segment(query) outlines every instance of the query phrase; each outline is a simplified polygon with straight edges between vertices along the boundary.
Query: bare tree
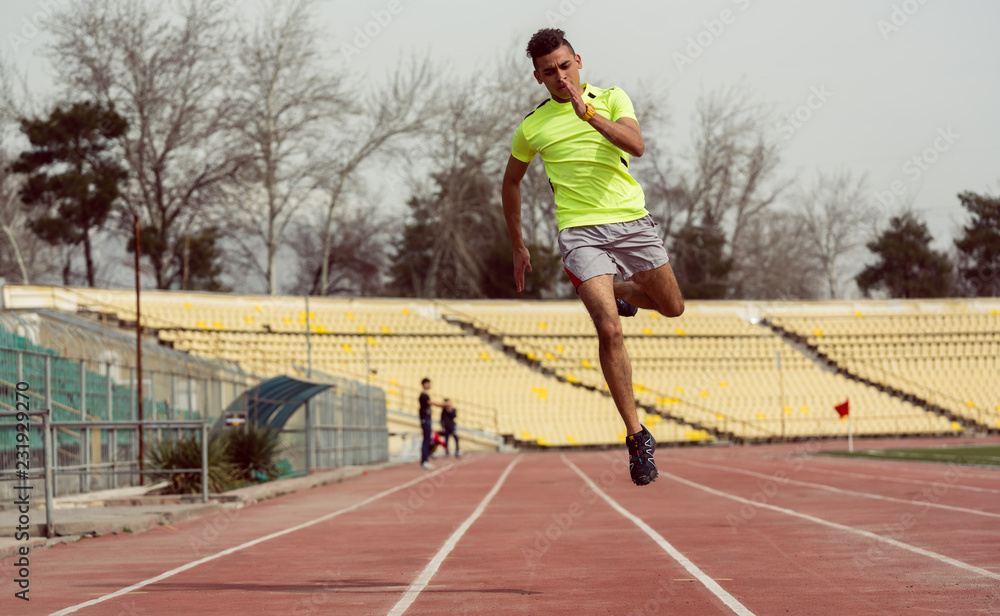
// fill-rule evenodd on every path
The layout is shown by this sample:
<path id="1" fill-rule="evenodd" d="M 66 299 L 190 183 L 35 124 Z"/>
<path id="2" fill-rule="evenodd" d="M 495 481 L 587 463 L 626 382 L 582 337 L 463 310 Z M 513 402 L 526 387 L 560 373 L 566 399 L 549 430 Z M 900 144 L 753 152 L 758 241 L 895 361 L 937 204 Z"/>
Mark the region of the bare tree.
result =
<path id="1" fill-rule="evenodd" d="M 88 97 L 113 106 L 130 124 L 124 143 L 130 178 L 122 193 L 125 209 L 121 226 L 128 229 L 134 216 L 142 221 L 143 253 L 150 260 L 158 289 L 187 284 L 187 245 L 213 235 L 206 232 L 208 215 L 243 162 L 232 138 L 233 101 L 230 96 L 233 52 L 230 8 L 221 2 L 179 1 L 171 4 L 178 12 L 152 0 L 81 0 L 56 13 L 50 22 L 54 40 L 48 51 L 68 99 Z M 213 271 L 211 264 L 200 264 L 201 271 Z M 214 259 L 211 248 L 203 253 Z"/>
<path id="2" fill-rule="evenodd" d="M 646 146 L 644 155 L 633 162 L 631 171 L 643 188 L 647 209 L 657 223 L 659 236 L 667 243 L 678 228 L 688 223 L 693 211 L 681 181 L 677 160 L 665 143 L 664 135 L 671 135 L 671 119 L 666 107 L 662 102 L 667 95 L 653 86 L 638 87 L 635 95 L 630 95 L 643 133 Z"/>
<path id="3" fill-rule="evenodd" d="M 780 158 L 777 147 L 769 142 L 765 128 L 769 123 L 769 111 L 752 96 L 741 83 L 702 97 L 698 102 L 693 140 L 693 163 L 694 179 L 687 187 L 687 206 L 691 212 L 707 212 L 713 220 L 724 221 L 729 228 L 729 243 L 732 257 L 740 263 L 741 235 L 749 220 L 771 206 L 791 183 L 775 178 Z"/>
<path id="4" fill-rule="evenodd" d="M 16 157 L 13 143 L 19 134 L 18 119 L 31 113 L 32 103 L 24 76 L 17 74 L 4 58 L 0 57 L 0 276 L 18 277 L 22 284 L 29 284 L 35 277 L 48 273 L 50 265 L 57 260 L 51 258 L 55 251 L 31 231 L 20 193 L 25 178 L 10 171 L 10 166 Z"/>
<path id="5" fill-rule="evenodd" d="M 235 92 L 241 121 L 237 127 L 245 148 L 252 152 L 251 161 L 245 172 L 248 183 L 237 193 L 238 206 L 231 209 L 230 222 L 239 221 L 240 233 L 232 234 L 242 244 L 250 262 L 266 280 L 268 293 L 279 292 L 276 259 L 290 224 L 304 203 L 314 197 L 321 165 L 318 158 L 311 155 L 320 148 L 321 125 L 333 122 L 337 106 L 347 101 L 340 76 L 323 66 L 317 43 L 322 33 L 314 12 L 315 0 L 295 0 L 290 3 L 269 0 L 251 31 L 242 35 L 238 45 Z M 243 238 L 258 239 L 264 246 L 264 264 L 255 256 L 262 252 Z"/>
<path id="6" fill-rule="evenodd" d="M 866 203 L 867 177 L 854 178 L 850 171 L 844 170 L 829 174 L 820 174 L 812 186 L 797 193 L 794 199 L 803 225 L 801 239 L 809 248 L 822 273 L 829 298 L 842 297 L 841 281 L 846 277 L 842 262 L 865 243 L 865 227 L 868 222 L 869 212 Z"/>
<path id="7" fill-rule="evenodd" d="M 334 241 L 333 235 L 337 218 L 337 210 L 351 193 L 352 184 L 359 181 L 357 175 L 364 164 L 375 160 L 378 155 L 400 154 L 391 148 L 406 137 L 419 133 L 428 127 L 428 119 L 434 115 L 437 91 L 433 69 L 429 60 L 424 57 L 399 66 L 384 86 L 377 87 L 365 98 L 343 102 L 338 112 L 338 119 L 323 137 L 328 147 L 316 154 L 321 159 L 319 189 L 323 192 L 325 204 L 320 230 L 322 248 L 318 292 L 322 295 L 330 292 L 330 264 Z"/>
<path id="8" fill-rule="evenodd" d="M 15 273 L 19 274 L 22 284 L 29 284 L 30 276 L 21 247 L 25 242 L 25 234 L 30 233 L 27 228 L 27 219 L 19 195 L 21 182 L 9 170 L 10 160 L 0 143 L 0 230 L 4 234 L 0 241 L 0 246 L 7 244 L 9 252 L 5 249 L 0 251 L 0 276 Z M 11 255 L 13 263 L 8 262 L 7 254 Z"/>
<path id="9" fill-rule="evenodd" d="M 803 240 L 806 230 L 805 222 L 798 213 L 774 209 L 769 209 L 748 221 L 743 233 L 743 259 L 753 266 L 743 268 L 741 275 L 733 279 L 732 294 L 743 299 L 758 300 L 767 299 L 792 300 L 815 299 L 822 293 L 821 275 L 822 269 L 809 243 Z"/>
<path id="10" fill-rule="evenodd" d="M 335 213 L 334 225 L 339 231 L 334 235 L 328 270 L 328 295 L 349 295 L 372 296 L 382 294 L 384 287 L 384 279 L 389 263 L 389 250 L 395 230 L 393 220 L 386 215 L 378 213 L 373 206 L 355 208 L 341 207 Z M 322 248 L 321 239 L 310 225 L 303 222 L 297 222 L 292 225 L 291 233 L 294 239 L 292 246 L 298 258 L 299 265 L 293 284 L 283 290 L 296 294 L 316 294 L 320 283 Z"/>
<path id="11" fill-rule="evenodd" d="M 498 189 L 510 152 L 510 141 L 517 126 L 545 94 L 531 78 L 529 61 L 513 49 L 499 59 L 489 78 L 474 76 L 452 89 L 444 103 L 446 107 L 433 131 L 432 153 L 439 166 L 436 175 L 438 197 L 432 201 L 435 239 L 432 247 L 428 266 L 420 273 L 424 278 L 417 287 L 425 290 L 424 295 L 436 293 L 447 270 L 451 287 L 462 287 L 460 295 L 475 297 L 484 296 L 482 272 L 490 255 L 482 234 L 469 232 L 470 216 L 474 216 L 481 232 L 494 227 L 500 239 L 507 238 Z M 551 187 L 541 171 L 542 165 L 539 158 L 522 199 L 522 210 L 533 228 L 528 234 L 538 242 L 554 240 L 554 210 Z M 494 196 L 492 202 L 482 193 L 484 179 L 487 183 L 486 195 Z"/>

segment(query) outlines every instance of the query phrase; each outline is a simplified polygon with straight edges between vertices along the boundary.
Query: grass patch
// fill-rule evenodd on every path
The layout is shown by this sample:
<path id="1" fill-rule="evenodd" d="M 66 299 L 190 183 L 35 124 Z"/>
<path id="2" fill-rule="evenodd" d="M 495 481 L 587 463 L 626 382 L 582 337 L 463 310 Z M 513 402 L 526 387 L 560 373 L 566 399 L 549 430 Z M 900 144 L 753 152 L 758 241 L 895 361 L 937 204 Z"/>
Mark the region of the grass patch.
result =
<path id="1" fill-rule="evenodd" d="M 863 450 L 852 453 L 844 452 L 824 452 L 824 454 L 833 456 L 890 460 L 920 461 L 974 465 L 1000 466 L 1000 446 L 957 446 L 953 447 L 941 447 L 894 449 Z"/>

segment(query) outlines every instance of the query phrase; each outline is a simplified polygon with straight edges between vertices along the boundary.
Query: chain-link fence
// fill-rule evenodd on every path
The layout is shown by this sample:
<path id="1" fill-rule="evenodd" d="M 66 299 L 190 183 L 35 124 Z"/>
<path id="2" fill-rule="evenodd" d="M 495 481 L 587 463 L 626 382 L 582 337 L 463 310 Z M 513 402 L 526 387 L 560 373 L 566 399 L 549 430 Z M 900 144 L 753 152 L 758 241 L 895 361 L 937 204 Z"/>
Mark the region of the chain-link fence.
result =
<path id="1" fill-rule="evenodd" d="M 216 423 L 234 402 L 246 399 L 245 392 L 262 383 L 230 362 L 206 360 L 144 341 L 141 377 L 137 370 L 135 338 L 112 326 L 61 313 L 42 311 L 0 311 L 0 409 L 15 410 L 15 394 L 23 395 L 31 408 L 50 408 L 53 438 L 54 489 L 57 496 L 139 485 L 139 417 L 143 418 L 147 461 L 151 444 L 179 436 L 192 428 L 174 423 L 179 421 Z M 386 393 L 380 388 L 343 378 L 321 375 L 322 382 L 330 387 L 310 399 L 284 426 L 284 451 L 292 469 L 299 471 L 387 461 Z M 10 500 L 16 453 L 16 433 L 9 418 L 0 418 L 0 500 Z M 311 418 L 307 435 L 306 414 Z M 306 457 L 307 444 L 313 455 Z"/>
<path id="2" fill-rule="evenodd" d="M 192 421 L 212 421 L 255 380 L 233 363 L 208 361 L 144 341 L 141 380 L 141 399 L 135 338 L 112 328 L 60 313 L 0 311 L 0 409 L 15 409 L 15 391 L 22 393 L 31 408 L 49 408 L 54 429 L 53 465 L 58 475 L 54 491 L 59 495 L 138 485 L 138 430 L 106 422 L 137 422 L 141 414 L 145 422 Z M 0 428 L 0 474 L 13 470 L 16 452 L 15 431 Z M 146 429 L 150 442 L 172 435 L 179 429 L 162 422 Z M 9 482 L 0 482 L 0 501 L 9 498 Z M 92 428 L 67 422 L 96 422 Z M 11 418 L 0 418 L 0 423 L 11 422 Z"/>
<path id="3" fill-rule="evenodd" d="M 280 429 L 282 434 L 282 456 L 288 463 L 291 470 L 300 472 L 351 465 L 373 464 L 388 461 L 388 439 L 386 397 L 384 389 L 348 379 L 313 372 L 313 378 L 275 377 L 250 390 L 226 410 L 227 416 L 268 417 L 266 422 Z M 326 387 L 306 400 L 285 419 L 266 409 L 286 405 L 300 399 L 301 391 Z"/>

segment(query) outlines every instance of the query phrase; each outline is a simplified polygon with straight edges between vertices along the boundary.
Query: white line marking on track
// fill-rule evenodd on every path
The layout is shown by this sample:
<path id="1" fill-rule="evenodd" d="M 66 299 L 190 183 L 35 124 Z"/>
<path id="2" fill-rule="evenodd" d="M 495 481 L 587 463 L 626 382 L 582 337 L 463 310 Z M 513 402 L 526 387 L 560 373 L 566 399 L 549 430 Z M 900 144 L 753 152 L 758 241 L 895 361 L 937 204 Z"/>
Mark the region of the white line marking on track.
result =
<path id="1" fill-rule="evenodd" d="M 932 485 L 936 482 L 930 481 L 888 476 L 874 475 L 837 470 L 806 465 L 802 469 L 810 472 L 836 474 L 860 478 L 875 479 L 885 481 L 925 485 Z M 974 492 L 985 493 L 1000 494 L 1000 490 L 972 486 L 954 485 L 953 488 Z"/>
<path id="2" fill-rule="evenodd" d="M 678 460 L 682 463 L 727 471 L 756 477 L 771 480 L 777 483 L 785 483 L 820 489 L 836 493 L 892 502 L 915 505 L 923 507 L 932 507 L 952 511 L 989 517 L 1000 518 L 1000 514 L 993 513 L 953 506 L 934 503 L 928 501 L 910 500 L 842 489 L 830 486 L 785 478 L 776 478 L 775 476 L 742 469 L 737 469 L 725 466 L 694 462 L 689 460 Z M 948 484 L 948 488 L 954 487 Z"/>
<path id="3" fill-rule="evenodd" d="M 132 592 L 136 590 L 163 580 L 213 560 L 245 549 L 256 545 L 329 520 L 339 516 L 356 510 L 384 497 L 409 487 L 451 468 L 456 465 L 450 465 L 424 475 L 400 485 L 377 494 L 350 506 L 301 524 L 242 544 L 186 564 L 176 568 L 101 597 L 59 610 L 49 616 L 63 616 L 77 611 Z"/>
<path id="4" fill-rule="evenodd" d="M 491 490 L 479 504 L 474 511 L 448 539 L 392 609 L 387 616 L 400 616 L 409 608 L 436 573 L 442 563 L 464 534 L 479 517 L 499 490 L 514 467 L 520 459 L 518 455 L 508 466 L 501 475 Z"/>
<path id="5" fill-rule="evenodd" d="M 755 616 L 751 611 L 723 588 L 714 580 L 703 572 L 693 563 L 657 532 L 642 520 L 627 510 L 606 494 L 588 477 L 563 454 L 562 460 L 583 479 L 594 492 L 602 498 L 614 509 L 632 522 L 656 542 L 665 552 L 682 566 L 690 574 L 701 583 L 735 613 L 741 616 Z"/>
<path id="6" fill-rule="evenodd" d="M 937 553 L 870 532 L 826 520 L 792 510 L 751 500 L 736 496 L 698 484 L 660 470 L 660 475 L 670 478 L 678 482 L 715 495 L 752 506 L 764 508 L 833 528 L 866 537 L 946 563 L 967 571 L 993 579 L 1000 580 L 1000 574 L 989 571 Z"/>

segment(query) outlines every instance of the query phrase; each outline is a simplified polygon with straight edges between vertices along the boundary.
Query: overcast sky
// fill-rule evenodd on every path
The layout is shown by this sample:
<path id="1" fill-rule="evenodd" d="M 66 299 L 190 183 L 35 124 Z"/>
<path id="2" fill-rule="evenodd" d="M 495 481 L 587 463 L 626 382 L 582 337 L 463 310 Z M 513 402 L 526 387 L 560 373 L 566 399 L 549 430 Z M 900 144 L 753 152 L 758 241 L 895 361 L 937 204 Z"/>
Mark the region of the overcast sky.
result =
<path id="1" fill-rule="evenodd" d="M 668 132 L 652 136 L 675 153 L 689 142 L 691 116 L 699 94 L 743 81 L 760 99 L 775 106 L 775 132 L 782 147 L 783 173 L 809 178 L 819 170 L 848 169 L 869 175 L 872 207 L 896 198 L 891 191 L 906 192 L 929 225 L 940 249 L 946 248 L 964 217 L 955 195 L 963 190 L 1000 194 L 1000 45 L 996 31 L 1000 18 L 1000 2 L 984 0 L 669 0 L 614 3 L 601 0 L 462 2 L 455 0 L 355 0 L 323 2 L 322 16 L 330 34 L 327 42 L 332 61 L 350 61 L 351 67 L 378 77 L 395 67 L 400 57 L 426 52 L 459 75 L 492 71 L 494 59 L 514 46 L 521 50 L 534 30 L 552 25 L 564 29 L 583 61 L 582 79 L 603 87 L 616 85 L 631 93 L 651 84 L 666 93 L 663 103 L 674 120 Z M 31 74 L 38 88 L 46 87 L 45 63 L 33 53 L 45 39 L 44 16 L 48 8 L 71 0 L 3 0 L 0 10 L 3 55 Z M 223 0 L 242 10 L 249 0 Z M 547 95 L 540 85 L 536 104 Z"/>
<path id="2" fill-rule="evenodd" d="M 602 86 L 617 85 L 631 92 L 650 84 L 663 85 L 675 133 L 654 137 L 677 152 L 689 141 L 690 119 L 699 94 L 743 80 L 763 101 L 773 103 L 785 172 L 810 177 L 818 170 L 847 169 L 869 173 L 871 189 L 890 202 L 892 186 L 912 197 L 942 249 L 964 217 L 956 196 L 962 190 L 1000 194 L 1000 36 L 1000 2 L 983 0 L 785 0 L 639 1 L 615 3 L 596 0 L 461 2 L 454 0 L 379 0 L 329 4 L 331 32 L 351 62 L 377 74 L 401 55 L 427 49 L 461 73 L 491 69 L 492 58 L 515 43 L 520 50 L 538 27 L 561 27 L 583 60 L 582 78 Z M 366 29 L 377 33 L 362 50 L 354 43 Z M 385 26 L 378 23 L 379 11 L 398 10 Z M 546 96 L 539 85 L 539 103 Z M 872 207 L 881 207 L 872 193 Z M 343 44 L 359 49 L 357 56 Z"/>

